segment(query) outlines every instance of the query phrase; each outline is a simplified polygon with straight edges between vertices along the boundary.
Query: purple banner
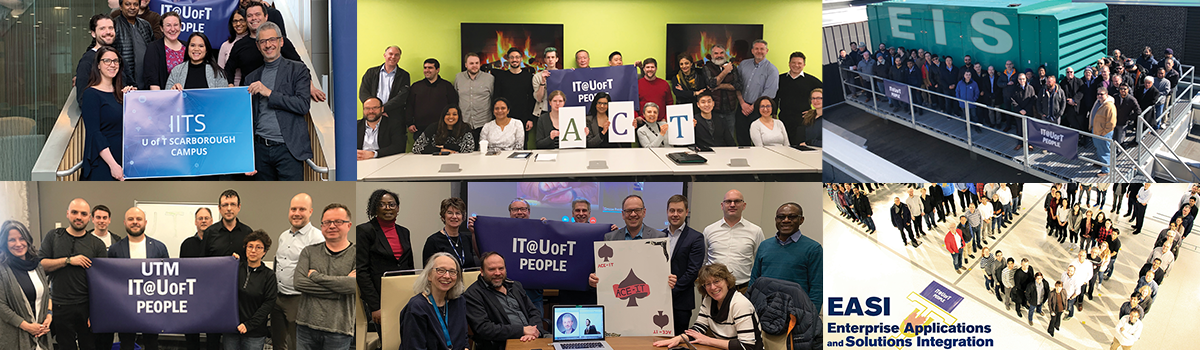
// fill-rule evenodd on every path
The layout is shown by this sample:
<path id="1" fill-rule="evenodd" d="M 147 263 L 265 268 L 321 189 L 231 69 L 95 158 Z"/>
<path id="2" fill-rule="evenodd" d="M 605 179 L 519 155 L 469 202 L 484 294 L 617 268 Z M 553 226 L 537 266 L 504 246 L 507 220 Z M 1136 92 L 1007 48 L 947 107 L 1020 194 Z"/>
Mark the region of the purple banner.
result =
<path id="1" fill-rule="evenodd" d="M 962 297 L 950 289 L 933 280 L 920 294 L 920 295 L 924 297 L 947 312 L 951 312 L 963 301 L 963 297 Z"/>
<path id="2" fill-rule="evenodd" d="M 1078 131 L 1056 125 L 1045 123 L 1035 122 L 1028 118 L 1026 119 L 1028 136 L 1028 141 L 1030 145 L 1043 148 L 1060 155 L 1073 159 L 1077 158 L 1079 134 Z"/>
<path id="3" fill-rule="evenodd" d="M 160 14 L 165 14 L 173 11 L 181 15 L 181 33 L 178 40 L 186 42 L 191 33 L 196 32 L 204 33 L 208 38 L 214 49 L 220 48 L 221 44 L 227 40 L 230 34 L 228 28 L 229 19 L 238 8 L 239 0 L 151 0 L 149 9 Z"/>
<path id="4" fill-rule="evenodd" d="M 595 224 L 571 223 L 549 220 L 501 218 L 496 217 L 478 216 L 475 222 L 475 227 L 481 252 L 494 251 L 504 256 L 508 278 L 519 281 L 528 289 L 548 289 L 584 290 L 588 288 L 588 275 L 594 271 L 593 243 L 602 240 L 605 233 L 610 232 L 611 224 Z"/>
<path id="5" fill-rule="evenodd" d="M 551 92 L 557 90 L 562 91 L 566 96 L 565 107 L 578 106 L 590 106 L 592 100 L 597 93 L 606 91 L 611 97 L 611 101 L 634 101 L 636 111 L 641 109 L 637 106 L 638 98 L 638 82 L 637 69 L 633 64 L 613 67 L 585 68 L 558 70 L 553 70 L 547 81 L 547 91 Z"/>
<path id="6" fill-rule="evenodd" d="M 87 271 L 91 299 L 90 304 L 92 331 L 99 333 L 234 333 L 239 323 L 237 305 L 238 294 L 237 279 L 237 260 L 231 257 L 176 259 L 133 259 L 99 258 L 92 260 L 92 265 Z"/>
<path id="7" fill-rule="evenodd" d="M 883 83 L 887 97 L 898 100 L 905 103 L 910 103 L 909 89 L 907 85 L 891 81 L 883 80 Z"/>

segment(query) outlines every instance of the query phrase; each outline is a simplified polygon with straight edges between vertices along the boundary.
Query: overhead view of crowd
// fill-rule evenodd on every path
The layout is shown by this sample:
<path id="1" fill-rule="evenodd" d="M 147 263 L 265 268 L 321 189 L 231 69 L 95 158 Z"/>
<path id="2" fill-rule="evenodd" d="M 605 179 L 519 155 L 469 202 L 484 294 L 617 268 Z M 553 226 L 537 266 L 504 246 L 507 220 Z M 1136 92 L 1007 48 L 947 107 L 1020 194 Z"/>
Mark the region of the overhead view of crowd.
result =
<path id="1" fill-rule="evenodd" d="M 477 151 L 484 144 L 491 151 L 559 148 L 560 129 L 563 125 L 558 113 L 566 104 L 566 95 L 560 90 L 547 91 L 547 79 L 557 67 L 561 52 L 555 47 L 546 47 L 541 58 L 548 68 L 536 72 L 534 67 L 523 65 L 524 53 L 513 47 L 505 53 L 506 64 L 503 68 L 486 70 L 478 53 L 467 53 L 463 58 L 465 70 L 455 74 L 453 83 L 441 77 L 442 62 L 435 58 L 424 59 L 422 66 L 422 77 L 414 81 L 406 70 L 398 65 L 403 50 L 395 45 L 384 49 L 384 63 L 366 70 L 362 78 L 358 97 L 363 104 L 363 117 L 358 121 L 357 159 L 363 160 L 403 153 L 467 153 Z M 640 70 L 637 82 L 638 110 L 630 128 L 636 130 L 636 145 L 642 147 L 672 147 L 665 141 L 671 126 L 666 121 L 666 105 L 691 103 L 694 107 L 695 144 L 701 146 L 820 145 L 822 98 L 821 80 L 804 72 L 807 57 L 799 51 L 790 54 L 787 71 L 781 74 L 775 64 L 765 58 L 769 48 L 764 40 L 756 40 L 753 45 L 753 58 L 743 59 L 737 67 L 729 58 L 723 45 L 714 45 L 708 62 L 694 62 L 692 57 L 682 54 L 669 64 L 678 64 L 679 72 L 673 77 L 657 76 L 661 64 L 654 58 L 646 58 L 635 63 Z M 608 136 L 613 117 L 609 115 L 609 103 L 616 102 L 607 92 L 596 93 L 588 107 L 585 134 L 588 148 L 636 147 L 630 143 L 609 143 Z M 589 51 L 580 49 L 575 55 L 576 69 L 591 68 Z M 608 54 L 608 66 L 624 65 L 621 52 Z"/>
<path id="2" fill-rule="evenodd" d="M 549 298 L 543 289 L 526 289 L 521 282 L 509 279 L 505 267 L 514 267 L 515 262 L 498 252 L 481 252 L 474 234 L 476 217 L 467 217 L 466 201 L 456 197 L 441 200 L 439 214 L 444 227 L 425 238 L 420 258 L 415 257 L 411 232 L 396 221 L 403 198 L 385 188 L 373 191 L 367 204 L 368 221 L 357 226 L 357 282 L 372 332 L 381 332 L 383 300 L 390 297 L 382 288 L 384 273 L 414 269 L 416 258 L 425 262 L 413 286 L 414 295 L 400 310 L 401 349 L 465 348 L 469 338 L 480 349 L 503 349 L 510 338 L 526 342 L 551 334 L 547 314 L 551 303 L 562 305 L 594 305 L 597 301 L 597 285 L 604 285 L 594 272 L 588 278 L 589 291 L 557 290 L 557 297 Z M 790 307 L 812 315 L 818 314 L 822 295 L 822 245 L 798 231 L 805 218 L 800 205 L 786 202 L 774 210 L 776 234 L 765 237 L 764 230 L 741 215 L 747 204 L 740 190 L 730 190 L 721 203 L 723 218 L 698 231 L 687 223 L 690 203 L 687 197 L 675 194 L 665 203 L 644 203 L 640 195 L 628 195 L 622 203 L 623 226 L 613 225 L 603 241 L 666 238 L 669 243 L 670 276 L 666 282 L 672 293 L 676 337 L 655 342 L 653 346 L 674 347 L 685 341 L 726 349 L 763 349 L 761 322 L 777 322 L 754 315 L 756 309 L 768 306 L 752 302 L 756 294 L 778 291 L 804 298 L 792 301 Z M 519 197 L 508 204 L 509 218 L 534 219 L 529 202 Z M 589 223 L 591 203 L 580 198 L 571 203 L 574 223 Z M 819 327 L 804 327 L 804 332 L 797 331 L 793 339 L 805 339 L 799 347 L 819 346 Z M 649 210 L 666 210 L 669 227 L 657 230 L 644 221 Z M 464 270 L 479 271 L 478 280 L 464 280 Z M 695 306 L 695 291 L 702 299 L 698 313 Z M 686 322 L 696 315 L 695 324 Z"/>
<path id="3" fill-rule="evenodd" d="M 963 55 L 960 67 L 950 55 L 939 55 L 921 48 L 890 47 L 881 42 L 874 54 L 867 45 L 851 42 L 849 50 L 838 50 L 838 65 L 843 69 L 842 80 L 851 85 L 849 93 L 857 97 L 865 94 L 890 108 L 892 113 L 910 109 L 905 103 L 888 97 L 869 94 L 871 82 L 875 82 L 874 91 L 885 92 L 884 79 L 921 89 L 913 91 L 909 100 L 922 108 L 912 108 L 917 115 L 923 115 L 926 109 L 960 117 L 969 116 L 976 133 L 984 132 L 980 125 L 1002 132 L 1020 134 L 1025 122 L 1012 114 L 1030 117 L 1049 123 L 1109 138 L 1125 147 L 1135 146 L 1136 136 L 1132 140 L 1129 134 L 1138 130 L 1136 117 L 1143 114 L 1146 125 L 1156 129 L 1163 129 L 1169 121 L 1165 117 L 1163 108 L 1176 100 L 1175 92 L 1184 71 L 1172 48 L 1165 48 L 1157 58 L 1150 47 L 1144 47 L 1139 57 L 1126 57 L 1118 50 L 1083 67 L 1064 67 L 1064 76 L 1058 76 L 1044 65 L 1025 67 L 1023 71 L 1010 59 L 1001 68 L 973 61 L 970 55 Z M 1079 146 L 1092 142 L 1106 165 L 1112 152 L 1108 142 L 1098 138 L 1079 137 Z M 976 103 L 991 108 L 984 110 L 963 101 Z M 1101 177 L 1109 173 L 1108 167 L 1101 167 Z M 1014 114 L 1001 113 L 992 109 L 1003 110 Z"/>
<path id="4" fill-rule="evenodd" d="M 302 180 L 303 161 L 313 158 L 306 115 L 309 111 L 311 101 L 324 102 L 327 96 L 312 82 L 310 72 L 287 37 L 280 12 L 257 0 L 241 0 L 239 9 L 228 19 L 230 37 L 211 40 L 203 32 L 194 32 L 181 41 L 182 19 L 178 12 L 157 13 L 148 8 L 149 0 L 121 0 L 119 10 L 109 14 L 96 14 L 90 18 L 88 29 L 93 41 L 80 57 L 74 80 L 76 98 L 82 112 L 81 119 L 86 131 L 81 180 L 124 180 L 122 161 L 125 93 L 135 90 L 178 90 L 246 86 L 252 96 L 255 150 L 255 173 L 236 176 L 261 180 Z M 207 177 L 200 180 L 217 180 L 219 177 Z M 231 179 L 235 176 L 226 176 L 219 179 Z"/>

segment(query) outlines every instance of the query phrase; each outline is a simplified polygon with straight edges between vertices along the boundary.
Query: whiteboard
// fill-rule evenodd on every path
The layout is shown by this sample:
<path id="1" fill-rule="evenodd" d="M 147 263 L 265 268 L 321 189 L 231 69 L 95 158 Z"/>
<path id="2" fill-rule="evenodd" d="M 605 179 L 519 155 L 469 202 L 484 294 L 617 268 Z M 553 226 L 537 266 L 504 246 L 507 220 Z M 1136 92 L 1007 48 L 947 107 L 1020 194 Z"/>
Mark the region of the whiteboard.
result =
<path id="1" fill-rule="evenodd" d="M 135 206 L 146 212 L 147 226 L 145 231 L 147 235 L 164 243 L 167 247 L 171 258 L 179 258 L 181 242 L 196 234 L 195 213 L 201 207 L 207 208 L 211 211 L 215 223 L 220 222 L 217 204 L 197 203 L 180 203 L 135 201 Z M 117 224 L 118 220 L 114 219 L 114 225 L 119 225 L 123 228 L 123 221 Z"/>

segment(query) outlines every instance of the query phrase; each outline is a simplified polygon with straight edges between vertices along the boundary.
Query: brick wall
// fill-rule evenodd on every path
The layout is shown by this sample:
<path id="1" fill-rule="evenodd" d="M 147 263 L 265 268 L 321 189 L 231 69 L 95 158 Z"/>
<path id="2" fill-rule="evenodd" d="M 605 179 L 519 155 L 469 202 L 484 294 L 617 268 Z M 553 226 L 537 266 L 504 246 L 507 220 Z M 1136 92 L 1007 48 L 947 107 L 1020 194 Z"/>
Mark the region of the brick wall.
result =
<path id="1" fill-rule="evenodd" d="M 1189 10 L 1198 11 L 1184 7 L 1118 5 L 1109 4 L 1109 55 L 1113 49 L 1120 49 L 1124 55 L 1133 58 L 1139 57 L 1144 46 L 1150 46 L 1156 58 L 1162 57 L 1164 48 L 1173 48 L 1176 57 L 1182 61 L 1185 48 L 1185 41 Z M 1190 35 L 1200 35 L 1194 33 Z"/>

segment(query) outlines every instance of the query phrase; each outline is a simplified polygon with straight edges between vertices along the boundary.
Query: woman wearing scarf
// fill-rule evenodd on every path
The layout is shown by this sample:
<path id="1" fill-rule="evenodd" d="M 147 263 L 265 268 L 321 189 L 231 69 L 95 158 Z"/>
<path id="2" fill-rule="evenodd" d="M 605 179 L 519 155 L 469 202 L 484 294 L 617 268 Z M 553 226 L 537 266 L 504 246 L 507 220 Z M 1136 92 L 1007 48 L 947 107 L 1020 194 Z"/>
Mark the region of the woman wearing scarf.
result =
<path id="1" fill-rule="evenodd" d="M 679 70 L 675 76 L 674 82 L 672 90 L 677 104 L 697 103 L 699 95 L 707 90 L 706 79 L 701 70 L 695 69 L 694 63 L 691 57 L 687 53 L 683 53 L 678 56 L 677 61 L 679 65 Z"/>
<path id="2" fill-rule="evenodd" d="M 28 229 L 20 222 L 9 220 L 0 225 L 0 229 L 6 242 L 4 252 L 0 257 L 0 322 L 0 349 L 25 350 L 50 350 L 49 329 L 52 321 L 48 279 L 40 263 L 41 259 L 32 245 L 32 238 Z"/>

